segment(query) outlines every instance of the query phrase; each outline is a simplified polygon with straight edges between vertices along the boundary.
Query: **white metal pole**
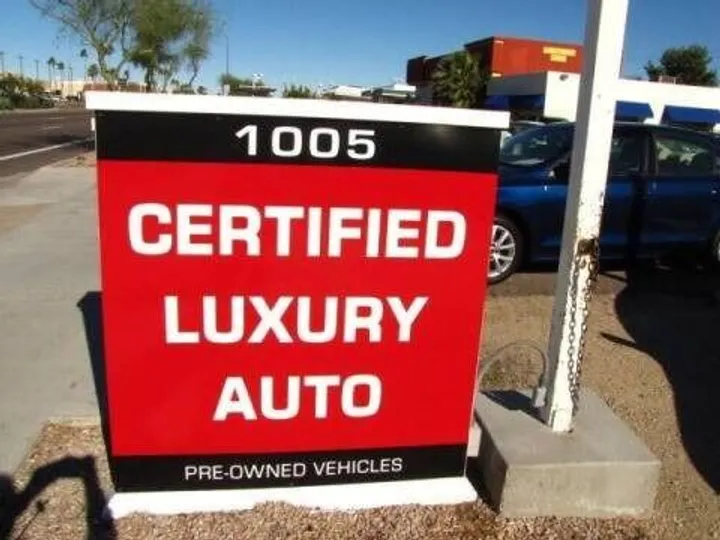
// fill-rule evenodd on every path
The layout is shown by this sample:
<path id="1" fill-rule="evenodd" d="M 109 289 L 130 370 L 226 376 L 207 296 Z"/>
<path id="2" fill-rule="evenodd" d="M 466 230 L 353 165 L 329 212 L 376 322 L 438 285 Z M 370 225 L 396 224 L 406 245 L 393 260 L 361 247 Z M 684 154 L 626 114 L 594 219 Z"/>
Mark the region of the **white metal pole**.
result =
<path id="1" fill-rule="evenodd" d="M 573 146 L 561 252 L 548 349 L 547 395 L 541 414 L 546 423 L 556 432 L 571 431 L 577 402 L 579 371 L 582 356 L 593 272 L 597 267 L 597 249 L 608 170 L 609 155 L 615 112 L 617 82 L 621 63 L 628 5 L 628 0 L 589 0 L 585 34 L 584 57 Z"/>

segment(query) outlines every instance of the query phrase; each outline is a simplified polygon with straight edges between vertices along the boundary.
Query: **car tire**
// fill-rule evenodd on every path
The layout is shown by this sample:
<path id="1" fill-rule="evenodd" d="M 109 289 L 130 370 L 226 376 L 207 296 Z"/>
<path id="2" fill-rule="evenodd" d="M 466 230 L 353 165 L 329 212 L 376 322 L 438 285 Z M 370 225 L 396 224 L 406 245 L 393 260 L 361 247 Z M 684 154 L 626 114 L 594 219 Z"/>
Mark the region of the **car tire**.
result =
<path id="1" fill-rule="evenodd" d="M 488 273 L 488 280 L 490 284 L 496 284 L 506 279 L 516 271 L 522 262 L 524 254 L 524 239 L 518 226 L 510 219 L 503 215 L 497 215 L 494 221 L 491 236 Z"/>
<path id="2" fill-rule="evenodd" d="M 719 230 L 711 244 L 711 249 L 709 253 L 709 259 L 712 266 L 717 269 L 720 268 L 720 232 Z"/>

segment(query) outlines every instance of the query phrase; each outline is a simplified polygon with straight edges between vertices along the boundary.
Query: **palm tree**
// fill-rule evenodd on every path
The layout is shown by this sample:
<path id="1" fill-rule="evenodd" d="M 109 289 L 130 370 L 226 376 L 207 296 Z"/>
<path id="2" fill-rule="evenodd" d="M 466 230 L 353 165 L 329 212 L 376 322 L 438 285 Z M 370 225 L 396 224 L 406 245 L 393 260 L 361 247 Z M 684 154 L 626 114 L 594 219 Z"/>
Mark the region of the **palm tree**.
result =
<path id="1" fill-rule="evenodd" d="M 87 51 L 84 47 L 80 52 L 79 56 L 84 59 L 84 72 L 87 76 L 88 70 L 88 55 Z"/>
<path id="2" fill-rule="evenodd" d="M 60 74 L 60 78 L 61 94 L 64 87 L 64 78 L 65 64 L 62 62 L 56 62 L 55 66 L 57 70 Z"/>
<path id="3" fill-rule="evenodd" d="M 433 74 L 433 87 L 436 94 L 445 102 L 453 107 L 466 108 L 474 107 L 478 100 L 478 93 L 486 77 L 480 71 L 477 59 L 468 51 L 454 53 L 441 61 Z"/>
<path id="4" fill-rule="evenodd" d="M 91 64 L 87 69 L 86 74 L 92 81 L 94 83 L 99 75 L 99 67 L 95 64 Z"/>
<path id="5" fill-rule="evenodd" d="M 54 57 L 50 57 L 47 61 L 48 71 L 48 83 L 50 88 L 52 89 L 54 80 L 54 69 L 56 65 L 56 61 Z"/>

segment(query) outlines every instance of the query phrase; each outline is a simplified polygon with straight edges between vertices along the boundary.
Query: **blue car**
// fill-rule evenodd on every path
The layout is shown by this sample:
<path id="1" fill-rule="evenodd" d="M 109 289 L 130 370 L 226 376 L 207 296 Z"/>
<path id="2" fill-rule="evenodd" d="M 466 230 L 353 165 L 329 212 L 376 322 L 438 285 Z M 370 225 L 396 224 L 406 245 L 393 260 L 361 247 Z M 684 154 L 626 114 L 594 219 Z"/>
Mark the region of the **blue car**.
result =
<path id="1" fill-rule="evenodd" d="M 630 123 L 616 123 L 614 130 L 600 239 L 600 254 L 603 259 L 651 259 L 678 248 L 696 248 L 716 262 L 720 261 L 720 141 L 711 135 L 673 127 Z M 506 141 L 500 152 L 499 183 L 496 213 L 491 242 L 489 281 L 494 284 L 506 279 L 525 262 L 558 261 L 560 252 L 570 166 L 570 158 L 574 126 L 570 123 L 557 123 L 521 132 Z"/>

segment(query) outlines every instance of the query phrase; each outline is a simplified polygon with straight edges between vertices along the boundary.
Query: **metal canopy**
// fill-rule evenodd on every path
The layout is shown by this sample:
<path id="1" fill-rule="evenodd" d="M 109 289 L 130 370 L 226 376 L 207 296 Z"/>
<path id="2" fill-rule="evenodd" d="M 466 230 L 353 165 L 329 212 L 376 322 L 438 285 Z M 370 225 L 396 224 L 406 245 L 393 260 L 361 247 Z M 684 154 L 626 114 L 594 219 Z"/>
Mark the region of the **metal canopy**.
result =
<path id="1" fill-rule="evenodd" d="M 720 110 L 716 109 L 710 109 L 694 107 L 670 106 L 666 106 L 664 110 L 663 118 L 675 122 L 710 124 L 716 124 L 720 123 Z"/>
<path id="2" fill-rule="evenodd" d="M 491 95 L 486 98 L 484 105 L 487 108 L 498 110 L 509 110 L 509 97 L 505 95 Z"/>
<path id="3" fill-rule="evenodd" d="M 643 119 L 654 117 L 651 106 L 647 103 L 624 101 L 617 101 L 615 113 L 616 117 L 621 118 Z"/>
<path id="4" fill-rule="evenodd" d="M 511 96 L 510 100 L 512 108 L 533 110 L 544 109 L 545 99 L 545 94 L 536 94 L 534 95 L 521 95 Z"/>

